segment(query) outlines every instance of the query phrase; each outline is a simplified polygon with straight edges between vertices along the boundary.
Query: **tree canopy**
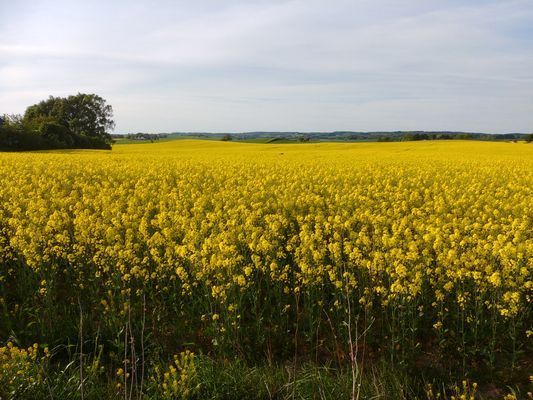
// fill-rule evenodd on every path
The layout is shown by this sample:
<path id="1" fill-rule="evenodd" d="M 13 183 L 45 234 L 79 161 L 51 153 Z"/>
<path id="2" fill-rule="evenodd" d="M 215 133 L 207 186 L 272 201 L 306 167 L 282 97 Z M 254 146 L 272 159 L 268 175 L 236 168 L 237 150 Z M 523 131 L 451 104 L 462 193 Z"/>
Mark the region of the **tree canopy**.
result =
<path id="1" fill-rule="evenodd" d="M 95 94 L 85 94 L 79 93 L 76 95 L 72 95 L 65 98 L 49 96 L 49 98 L 27 108 L 24 117 L 24 121 L 28 124 L 33 124 L 36 128 L 41 129 L 42 125 L 51 122 L 62 126 L 68 129 L 72 134 L 98 138 L 106 142 L 110 142 L 111 138 L 109 131 L 113 129 L 115 125 L 113 118 L 113 111 L 112 106 L 107 104 L 103 98 Z"/>
<path id="2" fill-rule="evenodd" d="M 101 97 L 95 94 L 87 94 L 80 93 L 63 98 L 51 96 L 47 99 L 28 107 L 23 116 L 5 116 L 4 122 L 0 127 L 0 147 L 15 150 L 50 148 L 93 148 L 110 149 L 112 141 L 110 132 L 115 126 L 112 107 Z"/>

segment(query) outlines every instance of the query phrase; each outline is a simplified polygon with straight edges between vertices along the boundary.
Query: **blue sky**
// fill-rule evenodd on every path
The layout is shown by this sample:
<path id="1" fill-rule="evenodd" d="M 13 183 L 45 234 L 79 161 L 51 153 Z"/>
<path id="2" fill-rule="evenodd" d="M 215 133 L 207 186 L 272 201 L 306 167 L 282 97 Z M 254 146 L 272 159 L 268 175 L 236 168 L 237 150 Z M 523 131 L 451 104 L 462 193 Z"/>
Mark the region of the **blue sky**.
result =
<path id="1" fill-rule="evenodd" d="M 452 0 L 246 0 L 147 1 L 0 0 L 0 113 L 22 113 L 25 107 L 51 95 L 59 96 L 84 92 L 98 93 L 114 106 L 117 132 L 204 131 L 212 132 L 266 130 L 278 131 L 383 130 L 453 130 L 499 132 L 533 132 L 533 0 L 464 1 Z"/>

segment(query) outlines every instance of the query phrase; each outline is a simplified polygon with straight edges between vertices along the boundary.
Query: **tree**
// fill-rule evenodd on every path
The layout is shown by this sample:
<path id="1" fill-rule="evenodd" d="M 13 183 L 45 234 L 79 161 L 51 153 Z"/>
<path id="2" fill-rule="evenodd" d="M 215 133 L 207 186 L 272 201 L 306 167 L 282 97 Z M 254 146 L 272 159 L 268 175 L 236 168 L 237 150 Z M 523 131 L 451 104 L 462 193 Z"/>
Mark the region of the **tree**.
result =
<path id="1" fill-rule="evenodd" d="M 0 126 L 9 127 L 20 129 L 22 128 L 22 116 L 19 114 L 2 114 L 4 115 L 0 115 Z"/>
<path id="2" fill-rule="evenodd" d="M 22 116 L 15 114 L 5 114 L 0 117 L 0 150 L 37 150 L 51 147 L 50 146 L 41 134 L 27 130 L 26 130 L 22 122 Z"/>
<path id="3" fill-rule="evenodd" d="M 41 134 L 53 147 L 62 148 L 60 147 L 70 148 L 74 147 L 75 143 L 75 137 L 69 130 L 69 129 L 60 124 L 52 122 L 47 122 L 41 126 Z"/>
<path id="4" fill-rule="evenodd" d="M 232 141 L 233 139 L 232 135 L 228 134 L 225 134 L 222 138 L 221 140 L 224 141 Z"/>
<path id="5" fill-rule="evenodd" d="M 23 120 L 25 126 L 32 130 L 36 130 L 42 133 L 50 133 L 50 124 L 56 125 L 60 125 L 67 129 L 69 134 L 77 137 L 81 137 L 80 142 L 87 142 L 84 137 L 89 139 L 89 142 L 98 142 L 109 145 L 112 141 L 109 131 L 113 129 L 115 125 L 113 118 L 113 111 L 112 106 L 107 104 L 103 98 L 95 94 L 85 94 L 79 93 L 76 95 L 72 95 L 65 98 L 49 96 L 49 98 L 27 108 Z M 61 131 L 55 125 L 52 130 L 55 134 Z M 69 136 L 66 132 L 61 132 L 61 136 L 65 137 Z"/>

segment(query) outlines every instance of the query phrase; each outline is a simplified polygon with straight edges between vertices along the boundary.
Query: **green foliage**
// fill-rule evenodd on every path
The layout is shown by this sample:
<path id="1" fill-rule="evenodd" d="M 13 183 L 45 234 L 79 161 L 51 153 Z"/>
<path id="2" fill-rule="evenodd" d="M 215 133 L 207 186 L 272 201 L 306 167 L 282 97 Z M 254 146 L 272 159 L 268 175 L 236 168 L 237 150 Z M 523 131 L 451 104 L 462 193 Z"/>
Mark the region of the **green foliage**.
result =
<path id="1" fill-rule="evenodd" d="M 51 148 L 46 139 L 37 132 L 33 132 L 25 130 L 20 127 L 9 125 L 0 126 L 0 150 L 35 150 Z"/>
<path id="2" fill-rule="evenodd" d="M 189 351 L 186 351 L 174 356 L 172 361 L 169 365 L 162 368 L 158 365 L 156 365 L 149 379 L 147 387 L 148 393 L 152 392 L 156 396 L 155 398 L 163 400 L 186 399 L 194 397 L 198 392 L 200 388 L 200 383 L 198 382 L 197 367 L 197 361 L 195 355 Z"/>
<path id="3" fill-rule="evenodd" d="M 49 98 L 27 108 L 23 120 L 27 126 L 33 126 L 33 128 L 42 129 L 42 125 L 48 122 L 53 122 L 66 128 L 74 135 L 93 137 L 98 138 L 105 142 L 109 143 L 111 139 L 108 131 L 114 128 L 115 124 L 113 120 L 113 111 L 111 106 L 106 104 L 105 100 L 100 96 L 93 94 L 85 94 L 80 93 L 63 98 L 50 96 Z"/>
<path id="4" fill-rule="evenodd" d="M 0 346 L 0 399 L 7 398 L 16 398 L 26 396 L 30 397 L 35 393 L 42 389 L 44 380 L 40 365 L 45 361 L 45 357 L 41 357 L 39 353 L 38 345 L 36 344 L 27 348 L 21 348 L 9 341 L 5 346 Z"/>
<path id="5" fill-rule="evenodd" d="M 51 96 L 47 99 L 28 107 L 23 116 L 17 115 L 5 115 L 0 120 L 0 150 L 30 150 L 64 148 L 81 148 L 110 149 L 112 139 L 108 131 L 114 128 L 113 113 L 112 107 L 106 103 L 104 99 L 94 94 L 80 94 L 63 98 Z"/>
<path id="6" fill-rule="evenodd" d="M 40 132 L 43 137 L 54 147 L 59 148 L 65 147 L 70 148 L 74 146 L 74 139 L 75 135 L 66 127 L 62 125 L 55 122 L 46 122 L 40 125 Z"/>
<path id="7" fill-rule="evenodd" d="M 46 355 L 40 350 L 38 356 L 16 355 L 6 362 L 0 362 L 0 398 L 8 400 L 43 400 L 47 399 L 78 400 L 108 400 L 120 398 L 154 400 L 257 400 L 270 399 L 331 400 L 357 398 L 362 399 L 407 400 L 467 399 L 494 400 L 529 398 L 520 394 L 531 391 L 531 384 L 526 384 L 523 389 L 509 387 L 503 390 L 496 390 L 491 386 L 484 386 L 471 380 L 435 379 L 418 375 L 407 369 L 385 363 L 370 364 L 361 375 L 357 375 L 354 386 L 351 369 L 319 365 L 315 363 L 295 364 L 271 364 L 249 365 L 239 359 L 218 360 L 202 355 L 196 356 L 189 352 L 181 353 L 170 362 L 160 361 L 145 366 L 145 377 L 138 376 L 134 379 L 121 368 L 111 370 L 102 365 L 99 352 L 93 356 L 84 354 L 80 365 L 80 354 L 76 351 L 64 356 L 65 349 L 59 348 Z M 9 375 L 9 379 L 2 383 L 1 367 L 4 367 L 4 378 Z"/>

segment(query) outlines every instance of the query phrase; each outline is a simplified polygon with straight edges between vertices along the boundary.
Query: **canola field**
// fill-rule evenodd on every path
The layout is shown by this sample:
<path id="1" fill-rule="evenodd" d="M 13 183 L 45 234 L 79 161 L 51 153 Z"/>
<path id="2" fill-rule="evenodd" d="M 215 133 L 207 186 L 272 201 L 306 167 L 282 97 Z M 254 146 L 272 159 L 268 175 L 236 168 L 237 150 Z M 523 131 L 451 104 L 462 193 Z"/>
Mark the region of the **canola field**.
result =
<path id="1" fill-rule="evenodd" d="M 144 357 L 170 358 L 174 354 L 203 354 L 221 358 L 237 357 L 251 363 L 303 360 L 338 365 L 373 363 L 384 360 L 393 365 L 438 368 L 461 377 L 480 371 L 506 371 L 507 377 L 531 367 L 532 348 L 533 242 L 533 146 L 522 143 L 496 143 L 465 141 L 440 141 L 385 143 L 250 144 L 203 141 L 175 141 L 156 144 L 116 145 L 112 151 L 0 153 L 0 344 L 15 337 L 22 346 L 45 343 L 49 346 L 86 341 L 86 352 L 98 342 L 122 385 L 144 372 Z"/>

